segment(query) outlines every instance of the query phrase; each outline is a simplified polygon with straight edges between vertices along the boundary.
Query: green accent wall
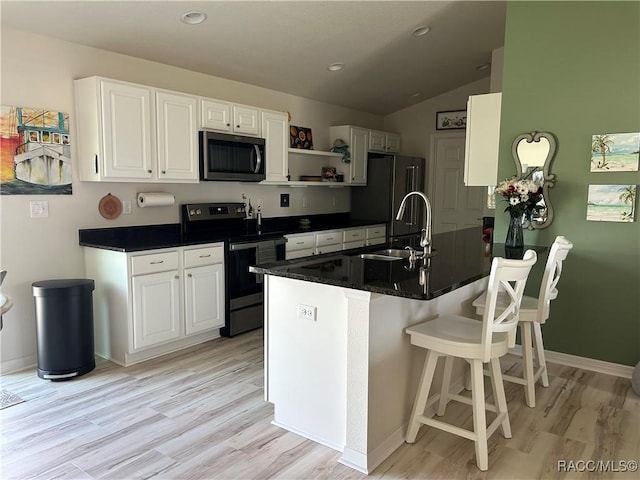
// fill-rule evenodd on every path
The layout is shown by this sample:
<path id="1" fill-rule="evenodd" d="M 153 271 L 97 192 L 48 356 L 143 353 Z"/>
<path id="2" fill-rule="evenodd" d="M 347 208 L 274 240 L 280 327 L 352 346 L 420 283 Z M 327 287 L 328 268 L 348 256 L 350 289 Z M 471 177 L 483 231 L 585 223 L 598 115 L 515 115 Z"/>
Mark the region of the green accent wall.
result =
<path id="1" fill-rule="evenodd" d="M 535 131 L 549 131 L 557 138 L 558 148 L 551 170 L 558 178 L 550 194 L 556 217 L 549 228 L 525 233 L 525 243 L 549 246 L 557 235 L 564 235 L 575 244 L 565 263 L 557 300 L 552 302 L 550 317 L 543 329 L 546 349 L 630 366 L 640 361 L 640 217 L 634 223 L 586 222 L 588 184 L 640 184 L 640 172 L 590 173 L 591 134 L 633 132 L 640 132 L 640 2 L 532 2 L 510 1 L 507 6 L 499 165 L 497 178 L 504 179 L 516 174 L 511 152 L 511 141 L 520 134 Z M 504 241 L 508 219 L 502 200 L 497 200 L 495 241 Z M 527 291 L 537 293 L 540 279 L 532 277 Z"/>

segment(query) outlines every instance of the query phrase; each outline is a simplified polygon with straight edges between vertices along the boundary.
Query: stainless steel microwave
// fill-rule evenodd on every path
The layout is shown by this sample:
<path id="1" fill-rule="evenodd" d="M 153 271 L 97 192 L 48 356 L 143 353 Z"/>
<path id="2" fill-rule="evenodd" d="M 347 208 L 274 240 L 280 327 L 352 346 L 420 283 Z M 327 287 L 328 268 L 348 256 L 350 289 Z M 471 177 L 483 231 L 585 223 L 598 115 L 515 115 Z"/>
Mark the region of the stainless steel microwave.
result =
<path id="1" fill-rule="evenodd" d="M 200 180 L 223 181 L 253 181 L 257 182 L 265 179 L 265 139 L 206 131 L 199 131 L 200 153 Z"/>

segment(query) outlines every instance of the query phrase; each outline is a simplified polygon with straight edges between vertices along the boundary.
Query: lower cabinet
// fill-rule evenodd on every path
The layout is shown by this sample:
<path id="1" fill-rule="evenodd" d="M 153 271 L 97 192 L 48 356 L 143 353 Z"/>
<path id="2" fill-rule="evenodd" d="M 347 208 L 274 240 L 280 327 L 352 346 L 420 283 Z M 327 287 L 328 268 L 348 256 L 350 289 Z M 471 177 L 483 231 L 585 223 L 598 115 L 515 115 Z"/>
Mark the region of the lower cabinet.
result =
<path id="1" fill-rule="evenodd" d="M 224 326 L 224 243 L 129 253 L 84 247 L 87 278 L 95 279 L 94 304 L 95 349 L 97 354 L 125 366 L 197 344 L 219 336 L 219 328 Z"/>

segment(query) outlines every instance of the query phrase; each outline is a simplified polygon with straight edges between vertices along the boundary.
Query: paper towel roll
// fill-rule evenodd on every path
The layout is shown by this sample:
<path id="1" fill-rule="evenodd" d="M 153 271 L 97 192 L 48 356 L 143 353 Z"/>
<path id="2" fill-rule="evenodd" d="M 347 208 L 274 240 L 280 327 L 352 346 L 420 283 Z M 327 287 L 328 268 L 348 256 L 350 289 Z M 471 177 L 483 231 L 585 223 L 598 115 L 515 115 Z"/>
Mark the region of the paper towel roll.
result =
<path id="1" fill-rule="evenodd" d="M 152 207 L 172 206 L 175 202 L 175 198 L 172 194 L 168 193 L 160 192 L 149 192 L 145 193 L 139 193 L 137 197 L 137 203 L 140 208 Z"/>

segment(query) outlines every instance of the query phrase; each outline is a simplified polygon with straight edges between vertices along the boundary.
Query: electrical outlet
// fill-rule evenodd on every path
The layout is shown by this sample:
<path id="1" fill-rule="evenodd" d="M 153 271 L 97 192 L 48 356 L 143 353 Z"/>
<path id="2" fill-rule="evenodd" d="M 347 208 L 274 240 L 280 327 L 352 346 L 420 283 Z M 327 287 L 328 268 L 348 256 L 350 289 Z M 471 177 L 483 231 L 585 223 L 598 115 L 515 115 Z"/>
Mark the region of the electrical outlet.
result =
<path id="1" fill-rule="evenodd" d="M 49 216 L 49 206 L 47 200 L 40 201 L 30 201 L 30 218 L 45 218 Z"/>
<path id="2" fill-rule="evenodd" d="M 132 213 L 131 208 L 131 201 L 129 200 L 125 200 L 122 202 L 123 208 L 123 214 L 128 215 Z"/>
<path id="3" fill-rule="evenodd" d="M 281 194 L 280 195 L 280 207 L 289 207 L 290 205 L 290 197 L 288 193 L 283 193 Z"/>
<path id="4" fill-rule="evenodd" d="M 308 320 L 316 321 L 316 307 L 302 304 L 297 305 L 297 312 L 298 318 Z"/>

